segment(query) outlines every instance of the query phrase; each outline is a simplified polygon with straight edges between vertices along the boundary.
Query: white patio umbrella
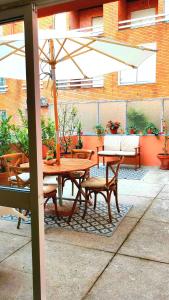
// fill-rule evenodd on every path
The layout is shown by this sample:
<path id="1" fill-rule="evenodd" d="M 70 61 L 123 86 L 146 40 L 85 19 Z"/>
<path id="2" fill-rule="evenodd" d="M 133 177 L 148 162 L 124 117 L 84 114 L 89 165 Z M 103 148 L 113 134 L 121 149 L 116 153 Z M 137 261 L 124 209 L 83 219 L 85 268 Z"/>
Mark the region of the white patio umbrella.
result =
<path id="1" fill-rule="evenodd" d="M 40 74 L 42 75 L 42 79 L 48 79 L 50 74 L 51 81 L 53 79 L 53 89 L 54 107 L 57 145 L 56 150 L 58 164 L 60 161 L 59 130 L 57 104 L 56 80 L 77 79 L 89 78 L 123 70 L 129 68 L 136 68 L 156 51 L 142 47 L 134 46 L 109 39 L 111 38 L 95 37 L 91 34 L 87 33 L 81 33 L 73 31 L 70 31 L 61 36 L 54 30 L 39 31 L 39 46 Z M 0 37 L 0 77 L 25 80 L 25 57 L 24 34 L 17 34 L 13 35 Z"/>

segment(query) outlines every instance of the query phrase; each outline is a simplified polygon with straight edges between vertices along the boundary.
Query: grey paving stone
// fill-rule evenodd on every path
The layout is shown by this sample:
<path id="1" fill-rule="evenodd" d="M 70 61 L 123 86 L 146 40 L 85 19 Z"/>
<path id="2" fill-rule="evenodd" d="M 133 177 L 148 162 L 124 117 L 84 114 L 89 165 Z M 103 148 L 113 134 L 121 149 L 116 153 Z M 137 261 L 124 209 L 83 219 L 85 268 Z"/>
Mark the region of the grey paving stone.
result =
<path id="1" fill-rule="evenodd" d="M 169 223 L 169 201 L 167 201 L 164 199 L 155 199 L 150 207 L 143 217 L 143 219 L 147 219 L 156 221 L 167 222 Z"/>
<path id="2" fill-rule="evenodd" d="M 119 251 L 121 254 L 125 254 L 137 257 L 140 257 L 154 260 L 169 263 L 169 223 L 150 221 L 152 220 L 143 220 L 139 223 L 138 223 L 134 230 L 129 237 L 125 242 L 122 247 Z"/>
<path id="3" fill-rule="evenodd" d="M 153 300 L 169 300 L 169 265 L 139 259 L 117 255 L 95 285 L 89 294 L 85 299 L 88 300 Z"/>
<path id="4" fill-rule="evenodd" d="M 47 289 L 47 299 L 71 299 L 78 300 L 82 298 L 109 262 L 113 255 L 112 253 L 107 253 L 103 251 L 88 249 L 76 246 L 46 241 L 46 267 Z M 31 248 L 29 244 L 22 249 L 14 254 L 0 265 L 2 269 L 8 269 L 16 271 L 23 271 L 27 273 L 31 274 L 32 270 L 31 265 Z"/>
<path id="5" fill-rule="evenodd" d="M 24 237 L 7 233 L 0 232 L 0 262 L 17 250 L 19 248 L 23 246 L 27 243 L 29 242 L 30 238 L 26 237 Z"/>

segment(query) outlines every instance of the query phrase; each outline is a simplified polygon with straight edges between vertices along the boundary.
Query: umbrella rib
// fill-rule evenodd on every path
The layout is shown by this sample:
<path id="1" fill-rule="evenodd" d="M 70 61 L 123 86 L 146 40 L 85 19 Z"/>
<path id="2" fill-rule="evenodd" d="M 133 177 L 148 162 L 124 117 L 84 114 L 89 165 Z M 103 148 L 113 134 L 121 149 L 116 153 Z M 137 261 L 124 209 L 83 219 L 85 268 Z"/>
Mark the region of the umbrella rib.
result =
<path id="1" fill-rule="evenodd" d="M 90 42 L 82 46 L 68 54 L 72 56 L 74 53 L 75 55 L 77 51 L 79 51 L 84 48 L 85 45 L 85 48 L 87 44 L 87 46 L 93 43 L 95 41 L 90 41 Z M 68 55 L 64 57 L 57 61 L 56 63 L 58 63 L 65 60 L 69 59 L 69 56 Z M 85 50 L 85 52 L 84 51 L 82 52 L 79 53 L 82 54 L 89 51 L 91 50 Z M 73 42 L 78 43 L 76 41 Z"/>
<path id="2" fill-rule="evenodd" d="M 39 54 L 39 58 L 42 52 L 43 54 L 46 58 L 48 60 L 49 60 L 48 56 L 46 54 L 43 50 L 47 42 L 47 41 L 46 39 L 42 47 L 39 47 L 39 52 L 40 50 Z"/>
<path id="3" fill-rule="evenodd" d="M 145 46 L 140 46 L 130 45 L 126 43 L 119 42 L 112 40 L 111 40 L 107 38 L 101 38 L 87 37 L 83 37 L 84 39 L 88 39 L 93 40 L 93 42 L 101 41 L 104 42 L 111 44 L 113 43 L 114 44 L 124 46 L 126 47 L 138 49 L 142 51 L 146 50 L 147 51 L 153 52 L 157 52 L 157 50 L 144 47 Z"/>
<path id="4" fill-rule="evenodd" d="M 86 44 L 85 45 L 82 43 L 78 41 L 79 44 L 84 45 L 84 47 L 85 47 L 89 48 L 89 50 L 97 52 L 100 54 L 101 54 L 115 60 L 119 62 L 129 66 L 133 68 L 136 68 L 137 66 L 130 64 L 122 60 L 111 55 L 107 53 L 105 53 L 101 50 L 96 49 Z M 75 57 L 81 55 L 81 53 L 77 53 L 72 57 Z M 71 41 L 75 41 L 74 40 L 70 38 Z"/>
<path id="5" fill-rule="evenodd" d="M 60 46 L 60 48 L 57 54 L 56 53 L 55 61 L 56 61 L 61 51 L 62 50 L 67 39 L 68 38 L 65 38 L 62 44 L 56 39 L 57 42 Z"/>
<path id="6" fill-rule="evenodd" d="M 62 47 L 66 53 L 68 57 L 69 58 L 70 58 L 75 65 L 77 67 L 80 72 L 84 77 L 85 79 L 87 77 L 84 73 L 80 67 L 73 58 L 72 56 L 71 58 L 71 54 L 68 53 L 64 46 Z M 58 41 L 58 42 L 60 45 L 61 46 L 63 45 Z"/>
<path id="7" fill-rule="evenodd" d="M 20 51 L 24 53 L 25 52 L 21 50 L 25 47 L 23 46 L 19 48 L 14 47 L 10 45 L 8 45 L 10 48 L 15 49 L 15 50 L 11 52 L 0 58 L 0 62 L 1 61 L 14 54 L 18 55 L 19 56 L 23 57 L 25 56 L 15 52 Z"/>

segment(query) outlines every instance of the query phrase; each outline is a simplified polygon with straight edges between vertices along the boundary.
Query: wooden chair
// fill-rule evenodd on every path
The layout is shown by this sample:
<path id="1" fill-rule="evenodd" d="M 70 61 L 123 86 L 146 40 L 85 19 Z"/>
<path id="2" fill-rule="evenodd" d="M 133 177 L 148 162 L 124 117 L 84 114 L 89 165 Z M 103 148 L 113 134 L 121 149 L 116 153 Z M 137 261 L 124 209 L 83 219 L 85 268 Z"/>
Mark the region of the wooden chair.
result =
<path id="1" fill-rule="evenodd" d="M 19 167 L 15 166 L 11 166 L 9 171 L 13 173 L 13 176 L 11 182 L 12 186 L 16 186 L 22 188 L 29 188 L 30 186 L 30 176 L 29 169 L 27 168 Z M 56 196 L 57 190 L 57 182 L 54 186 L 54 184 L 50 185 L 43 185 L 43 189 L 44 205 L 44 209 L 46 208 L 47 202 L 48 202 L 50 198 L 52 198 L 54 206 L 55 206 L 55 213 L 58 218 L 57 204 L 57 200 Z M 21 219 L 21 218 L 19 218 L 17 227 L 19 230 Z M 26 216 L 28 212 L 29 211 L 26 211 Z M 18 210 L 21 212 L 21 209 Z"/>
<path id="2" fill-rule="evenodd" d="M 13 176 L 13 171 L 11 169 L 12 166 L 18 166 L 22 163 L 23 163 L 25 159 L 25 155 L 22 153 L 10 153 L 12 154 L 7 154 L 0 156 L 1 163 L 5 168 L 8 173 L 8 181 L 9 185 L 11 185 L 12 187 L 13 183 L 12 180 L 14 179 Z"/>
<path id="3" fill-rule="evenodd" d="M 79 149 L 72 149 L 71 155 L 72 153 L 72 158 L 87 159 L 91 160 L 92 156 L 94 155 L 94 151 L 93 150 Z M 74 178 L 78 180 L 79 180 L 79 187 L 83 179 L 85 172 L 83 171 L 77 171 L 75 172 L 71 172 L 71 174 L 66 176 L 67 177 L 63 177 L 62 186 L 63 188 L 65 183 L 68 179 L 69 180 L 72 182 L 72 196 L 74 193 L 74 184 L 71 178 L 73 177 Z M 80 201 L 81 199 L 81 195 L 79 192 L 80 196 Z M 89 177 L 89 174 L 88 175 Z"/>
<path id="4" fill-rule="evenodd" d="M 87 211 L 87 207 L 89 202 L 89 198 L 92 193 L 94 193 L 94 209 L 96 208 L 97 196 L 100 193 L 104 198 L 108 206 L 108 210 L 109 220 L 110 224 L 112 222 L 111 209 L 110 204 L 112 192 L 114 193 L 116 206 L 117 207 L 117 211 L 120 212 L 119 206 L 118 203 L 118 174 L 121 162 L 122 162 L 122 157 L 119 159 L 107 162 L 106 167 L 106 176 L 105 178 L 93 177 L 89 178 L 85 181 L 82 182 L 81 187 L 86 189 L 85 190 L 85 208 L 83 216 L 83 219 L 85 216 Z M 111 170 L 113 174 L 114 175 L 108 176 L 110 175 L 109 171 Z"/>

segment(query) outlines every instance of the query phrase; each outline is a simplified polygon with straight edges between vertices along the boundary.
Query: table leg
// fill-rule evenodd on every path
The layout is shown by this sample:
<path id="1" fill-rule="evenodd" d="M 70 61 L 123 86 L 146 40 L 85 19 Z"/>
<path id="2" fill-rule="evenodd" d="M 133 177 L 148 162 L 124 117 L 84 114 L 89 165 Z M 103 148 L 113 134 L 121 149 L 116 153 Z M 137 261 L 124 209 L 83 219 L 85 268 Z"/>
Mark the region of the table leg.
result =
<path id="1" fill-rule="evenodd" d="M 62 206 L 63 205 L 62 196 L 62 176 L 58 175 L 58 191 L 59 205 Z"/>

